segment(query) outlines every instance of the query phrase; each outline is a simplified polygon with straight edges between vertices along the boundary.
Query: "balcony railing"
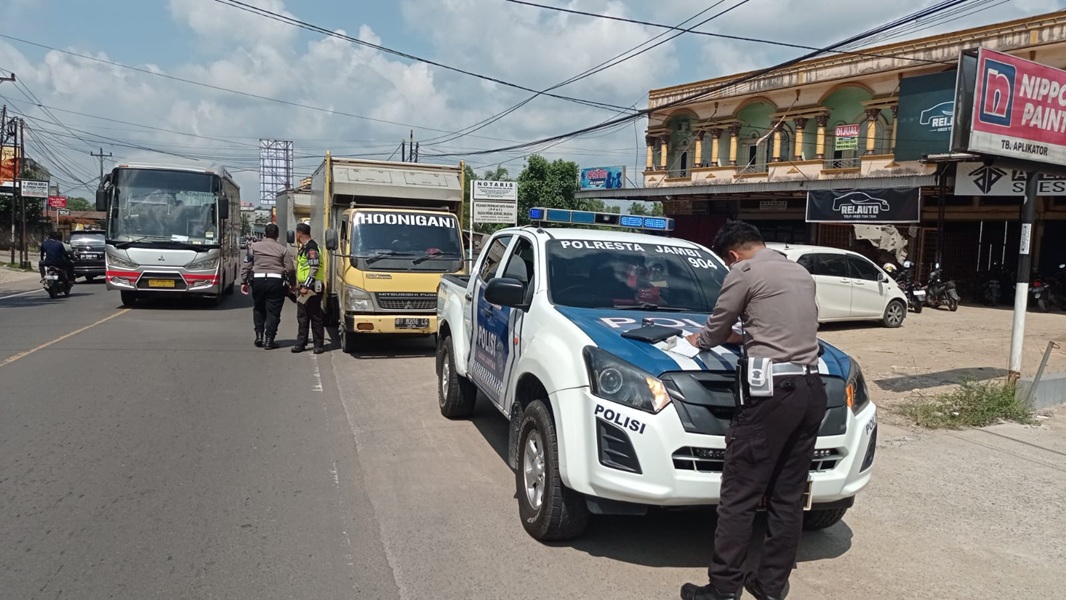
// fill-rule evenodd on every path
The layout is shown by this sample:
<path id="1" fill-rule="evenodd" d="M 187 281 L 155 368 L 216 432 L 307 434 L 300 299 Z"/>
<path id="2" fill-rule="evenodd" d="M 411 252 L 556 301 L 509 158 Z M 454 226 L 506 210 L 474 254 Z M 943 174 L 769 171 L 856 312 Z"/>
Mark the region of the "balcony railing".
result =
<path id="1" fill-rule="evenodd" d="M 857 157 L 851 157 L 849 158 L 843 158 L 825 159 L 823 169 L 857 169 L 861 167 L 861 158 Z"/>
<path id="2" fill-rule="evenodd" d="M 768 164 L 749 164 L 751 165 L 738 166 L 737 171 L 738 175 L 761 174 L 765 174 L 768 173 Z"/>

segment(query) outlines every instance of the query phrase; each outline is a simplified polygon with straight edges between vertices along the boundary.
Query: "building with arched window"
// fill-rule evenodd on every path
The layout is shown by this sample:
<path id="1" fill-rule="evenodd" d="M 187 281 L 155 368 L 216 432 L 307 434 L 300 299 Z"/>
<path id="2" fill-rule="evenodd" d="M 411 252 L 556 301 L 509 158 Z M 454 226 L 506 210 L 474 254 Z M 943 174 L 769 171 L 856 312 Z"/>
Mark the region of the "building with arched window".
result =
<path id="1" fill-rule="evenodd" d="M 868 241 L 871 232 L 852 225 L 814 221 L 807 216 L 808 191 L 890 190 L 899 198 L 912 197 L 915 207 L 912 223 L 890 225 L 898 246 L 925 271 L 939 257 L 949 278 L 974 280 L 979 272 L 1017 256 L 1021 199 L 1006 184 L 1019 173 L 1001 168 L 1003 181 L 977 192 L 971 182 L 982 176 L 982 164 L 958 162 L 949 147 L 956 72 L 961 51 L 983 47 L 1062 69 L 1066 67 L 1066 13 L 1060 12 L 806 61 L 737 83 L 738 74 L 650 91 L 643 189 L 580 191 L 579 197 L 659 201 L 676 223 L 675 235 L 709 245 L 721 224 L 735 217 L 757 223 L 768 240 L 836 246 L 857 250 L 877 260 L 886 258 L 884 249 Z M 1066 237 L 1066 181 L 1058 180 L 1038 202 L 1038 222 L 1034 232 L 1034 266 L 1045 270 L 1066 261 L 1066 245 L 1043 242 Z"/>

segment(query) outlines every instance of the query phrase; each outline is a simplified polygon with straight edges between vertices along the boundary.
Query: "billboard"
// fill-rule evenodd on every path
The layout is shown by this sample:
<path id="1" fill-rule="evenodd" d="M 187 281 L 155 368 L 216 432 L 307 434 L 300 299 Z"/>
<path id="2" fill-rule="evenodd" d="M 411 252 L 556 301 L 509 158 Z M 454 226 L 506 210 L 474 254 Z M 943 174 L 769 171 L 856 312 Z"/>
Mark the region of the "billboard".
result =
<path id="1" fill-rule="evenodd" d="M 1024 171 L 984 164 L 980 162 L 964 162 L 958 164 L 955 178 L 954 191 L 955 196 L 1024 196 L 1027 175 Z M 1066 176 L 1058 176 L 1043 174 L 1038 183 L 1038 196 L 1055 197 L 1066 197 Z"/>
<path id="2" fill-rule="evenodd" d="M 580 190 L 601 190 L 624 189 L 626 181 L 626 168 L 623 166 L 612 166 L 610 167 L 601 167 L 581 168 L 579 175 Z"/>
<path id="3" fill-rule="evenodd" d="M 977 54 L 976 75 L 973 85 L 973 100 L 969 122 L 969 137 L 966 151 L 970 152 L 1056 165 L 1066 164 L 1066 71 L 982 48 Z"/>
<path id="4" fill-rule="evenodd" d="M 27 197 L 46 198 L 50 196 L 49 189 L 49 184 L 47 181 L 21 180 L 21 191 L 23 197 Z"/>
<path id="5" fill-rule="evenodd" d="M 920 188 L 901 188 L 900 189 L 834 190 L 808 190 L 806 221 L 813 223 L 920 223 L 921 211 Z"/>
<path id="6" fill-rule="evenodd" d="M 67 204 L 67 196 L 50 196 L 47 201 L 49 209 L 59 209 L 66 208 Z"/>
<path id="7" fill-rule="evenodd" d="M 952 125 L 955 103 L 956 70 L 904 78 L 900 81 L 895 157 L 897 161 L 920 160 L 925 154 L 942 154 L 950 151 Z"/>
<path id="8" fill-rule="evenodd" d="M 471 218 L 474 223 L 505 224 L 517 224 L 517 182 L 511 181 L 481 180 L 472 180 L 471 185 Z"/>
<path id="9" fill-rule="evenodd" d="M 0 187 L 13 187 L 16 173 L 17 165 L 18 148 L 13 146 L 5 146 L 0 149 Z"/>

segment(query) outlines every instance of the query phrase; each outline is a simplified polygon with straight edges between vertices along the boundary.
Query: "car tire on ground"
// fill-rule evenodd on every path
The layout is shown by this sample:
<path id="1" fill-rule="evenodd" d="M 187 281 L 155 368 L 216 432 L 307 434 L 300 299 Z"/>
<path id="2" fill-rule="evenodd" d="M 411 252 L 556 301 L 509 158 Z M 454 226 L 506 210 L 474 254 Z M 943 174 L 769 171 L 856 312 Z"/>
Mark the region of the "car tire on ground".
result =
<path id="1" fill-rule="evenodd" d="M 137 298 L 134 292 L 128 291 L 121 291 L 120 293 L 121 301 L 123 305 L 129 307 L 134 305 Z"/>
<path id="2" fill-rule="evenodd" d="M 455 367 L 451 337 L 445 336 L 438 339 L 436 357 L 436 365 L 438 377 L 438 396 L 440 411 L 443 416 L 450 419 L 460 419 L 469 417 L 475 409 L 477 391 L 476 386 L 466 378 L 457 373 Z"/>
<path id="3" fill-rule="evenodd" d="M 901 326 L 907 313 L 907 306 L 899 299 L 890 301 L 885 310 L 882 320 L 884 326 L 890 328 L 896 328 Z"/>
<path id="4" fill-rule="evenodd" d="M 342 352 L 348 354 L 355 353 L 358 347 L 358 342 L 359 336 L 350 332 L 347 332 L 343 324 L 338 327 L 338 332 Z"/>
<path id="5" fill-rule="evenodd" d="M 589 521 L 589 511 L 583 495 L 564 486 L 561 479 L 558 461 L 557 437 L 553 420 L 544 400 L 534 400 L 524 411 L 519 426 L 518 467 L 516 471 L 516 484 L 520 518 L 527 533 L 539 541 L 564 540 L 576 537 L 583 533 Z"/>
<path id="6" fill-rule="evenodd" d="M 822 530 L 832 526 L 841 521 L 847 511 L 847 508 L 839 508 L 835 509 L 815 510 L 804 513 L 803 522 L 803 530 L 808 531 L 813 531 Z"/>

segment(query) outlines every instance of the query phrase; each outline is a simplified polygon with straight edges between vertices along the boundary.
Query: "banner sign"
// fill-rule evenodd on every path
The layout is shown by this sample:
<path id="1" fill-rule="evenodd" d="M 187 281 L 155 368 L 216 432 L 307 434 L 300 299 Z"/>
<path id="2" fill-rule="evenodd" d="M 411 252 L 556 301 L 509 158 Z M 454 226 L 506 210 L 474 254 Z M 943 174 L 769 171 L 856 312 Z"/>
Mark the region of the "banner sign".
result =
<path id="1" fill-rule="evenodd" d="M 809 190 L 807 200 L 806 221 L 813 223 L 918 223 L 921 218 L 920 188 L 901 188 L 896 189 L 840 190 Z"/>
<path id="2" fill-rule="evenodd" d="M 517 220 L 517 203 L 507 202 L 493 202 L 479 201 L 472 204 L 472 217 L 475 223 L 504 224 L 514 224 Z"/>
<path id="3" fill-rule="evenodd" d="M 17 164 L 18 148 L 14 146 L 4 146 L 0 148 L 0 187 L 10 187 L 14 185 L 15 176 Z"/>
<path id="4" fill-rule="evenodd" d="M 622 189 L 625 187 L 625 173 L 626 171 L 624 166 L 614 166 L 612 167 L 600 167 L 584 168 L 580 170 L 579 181 L 581 190 Z"/>
<path id="5" fill-rule="evenodd" d="M 1024 196 L 1026 179 L 1026 172 L 1018 170 L 985 165 L 979 162 L 958 163 L 955 179 L 954 192 L 955 196 Z M 1066 177 L 1043 174 L 1038 184 L 1038 196 L 1066 197 Z"/>
<path id="6" fill-rule="evenodd" d="M 894 155 L 897 161 L 920 160 L 925 154 L 941 154 L 950 152 L 952 123 L 955 104 L 956 70 L 906 78 L 900 80 L 896 143 Z"/>
<path id="7" fill-rule="evenodd" d="M 1025 160 L 1059 165 L 1066 164 L 1066 71 L 982 48 L 978 54 L 973 110 L 968 151 Z"/>
<path id="8" fill-rule="evenodd" d="M 62 208 L 66 208 L 67 204 L 67 200 L 66 196 L 49 196 L 48 199 L 48 207 L 58 209 Z"/>
<path id="9" fill-rule="evenodd" d="M 858 148 L 858 140 L 860 125 L 857 124 L 836 125 L 834 134 L 835 140 L 835 150 L 850 150 Z"/>
<path id="10" fill-rule="evenodd" d="M 50 196 L 49 191 L 49 184 L 47 181 L 25 180 L 20 180 L 22 197 L 47 198 Z"/>
<path id="11" fill-rule="evenodd" d="M 517 202 L 517 182 L 511 181 L 477 180 L 473 180 L 471 188 L 472 200 L 506 201 Z"/>

